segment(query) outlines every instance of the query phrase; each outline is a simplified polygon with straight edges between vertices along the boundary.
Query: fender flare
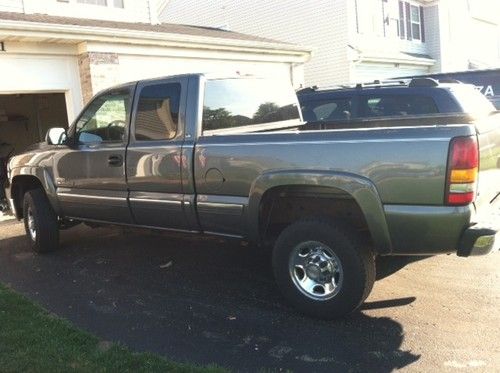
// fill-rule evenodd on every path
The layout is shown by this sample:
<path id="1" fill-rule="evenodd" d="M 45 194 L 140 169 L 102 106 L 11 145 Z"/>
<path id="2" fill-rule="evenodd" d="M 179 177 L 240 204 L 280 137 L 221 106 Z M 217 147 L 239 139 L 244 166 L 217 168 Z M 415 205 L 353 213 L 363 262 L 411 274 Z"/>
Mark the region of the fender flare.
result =
<path id="1" fill-rule="evenodd" d="M 382 203 L 375 185 L 368 179 L 351 173 L 332 171 L 300 170 L 282 170 L 268 172 L 260 175 L 252 184 L 249 197 L 247 218 L 249 239 L 255 242 L 260 242 L 259 219 L 260 205 L 265 192 L 275 187 L 286 186 L 316 186 L 336 188 L 343 191 L 351 196 L 359 206 L 366 220 L 374 245 L 375 251 L 381 254 L 387 254 L 392 251 L 391 240 Z"/>
<path id="2" fill-rule="evenodd" d="M 11 170 L 11 188 L 14 189 L 16 182 L 16 178 L 22 176 L 27 176 L 32 177 L 38 180 L 43 187 L 46 194 L 56 214 L 60 215 L 61 212 L 57 196 L 55 183 L 53 177 L 49 173 L 45 167 L 29 166 L 21 166 L 23 167 L 18 167 Z M 13 190 L 10 192 L 13 193 Z"/>

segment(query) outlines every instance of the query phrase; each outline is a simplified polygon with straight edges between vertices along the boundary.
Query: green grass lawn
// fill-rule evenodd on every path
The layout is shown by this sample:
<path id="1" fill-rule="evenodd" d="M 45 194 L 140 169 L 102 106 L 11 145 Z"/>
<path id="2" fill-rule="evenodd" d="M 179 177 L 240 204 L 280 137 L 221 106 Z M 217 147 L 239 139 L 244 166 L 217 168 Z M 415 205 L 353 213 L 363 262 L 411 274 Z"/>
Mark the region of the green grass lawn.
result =
<path id="1" fill-rule="evenodd" d="M 50 314 L 42 308 L 0 284 L 0 372 L 64 372 L 68 371 L 101 372 L 219 372 L 223 370 L 212 366 L 206 368 L 170 362 L 158 356 L 148 353 L 134 353 L 122 346 L 103 342 L 94 336 L 76 328 L 68 322 Z"/>

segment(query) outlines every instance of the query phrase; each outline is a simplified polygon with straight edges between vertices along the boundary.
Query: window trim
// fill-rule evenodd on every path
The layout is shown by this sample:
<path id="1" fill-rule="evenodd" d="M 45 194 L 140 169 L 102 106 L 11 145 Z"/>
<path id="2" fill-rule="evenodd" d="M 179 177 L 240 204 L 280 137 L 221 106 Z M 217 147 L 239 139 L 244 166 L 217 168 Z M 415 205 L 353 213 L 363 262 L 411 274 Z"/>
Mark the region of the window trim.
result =
<path id="1" fill-rule="evenodd" d="M 105 4 L 86 3 L 85 0 L 57 0 L 57 2 L 64 3 L 68 3 L 79 6 L 95 6 L 100 8 L 101 9 L 103 8 L 115 10 L 125 9 L 128 0 L 121 0 L 122 4 L 122 6 L 117 6 L 116 4 L 116 0 L 105 0 Z"/>
<path id="2" fill-rule="evenodd" d="M 108 0 L 104 0 L 104 4 L 102 4 L 86 2 L 86 0 L 76 0 L 77 5 L 78 4 L 87 5 L 91 5 L 103 7 L 109 7 L 109 2 Z"/>

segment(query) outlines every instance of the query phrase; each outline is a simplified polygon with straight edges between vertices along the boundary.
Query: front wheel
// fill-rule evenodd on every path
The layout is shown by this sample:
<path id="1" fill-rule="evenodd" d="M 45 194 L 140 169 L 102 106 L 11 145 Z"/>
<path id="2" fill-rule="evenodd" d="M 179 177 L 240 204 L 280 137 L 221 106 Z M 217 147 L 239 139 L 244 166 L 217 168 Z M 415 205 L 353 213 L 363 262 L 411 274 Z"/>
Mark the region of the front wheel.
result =
<path id="1" fill-rule="evenodd" d="M 327 220 L 303 220 L 292 224 L 283 230 L 275 244 L 273 252 L 273 267 L 277 284 L 287 300 L 304 314 L 325 319 L 331 319 L 345 316 L 358 308 L 368 296 L 373 286 L 375 278 L 375 262 L 372 252 L 360 244 L 353 233 L 347 229 Z"/>
<path id="2" fill-rule="evenodd" d="M 58 219 L 44 192 L 40 189 L 35 189 L 26 192 L 24 196 L 23 211 L 24 223 L 26 231 L 32 250 L 38 253 L 44 253 L 53 251 L 58 248 L 59 238 L 59 230 Z"/>

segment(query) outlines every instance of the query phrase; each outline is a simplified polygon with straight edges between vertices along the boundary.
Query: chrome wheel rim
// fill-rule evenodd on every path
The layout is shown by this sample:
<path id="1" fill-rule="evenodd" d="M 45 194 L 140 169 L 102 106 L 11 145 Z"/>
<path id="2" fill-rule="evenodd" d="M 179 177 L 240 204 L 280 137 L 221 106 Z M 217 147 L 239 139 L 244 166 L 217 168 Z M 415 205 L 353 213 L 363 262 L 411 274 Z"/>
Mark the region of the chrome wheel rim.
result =
<path id="1" fill-rule="evenodd" d="M 33 241 L 36 241 L 36 238 L 37 234 L 35 220 L 31 208 L 29 208 L 27 212 L 28 218 L 28 228 L 30 236 Z"/>
<path id="2" fill-rule="evenodd" d="M 298 244 L 293 250 L 289 262 L 289 271 L 294 284 L 298 290 L 308 297 L 315 300 L 327 300 L 332 298 L 337 295 L 341 288 L 343 279 L 343 271 L 341 263 L 338 257 L 331 248 L 324 244 L 316 241 L 308 241 Z"/>

